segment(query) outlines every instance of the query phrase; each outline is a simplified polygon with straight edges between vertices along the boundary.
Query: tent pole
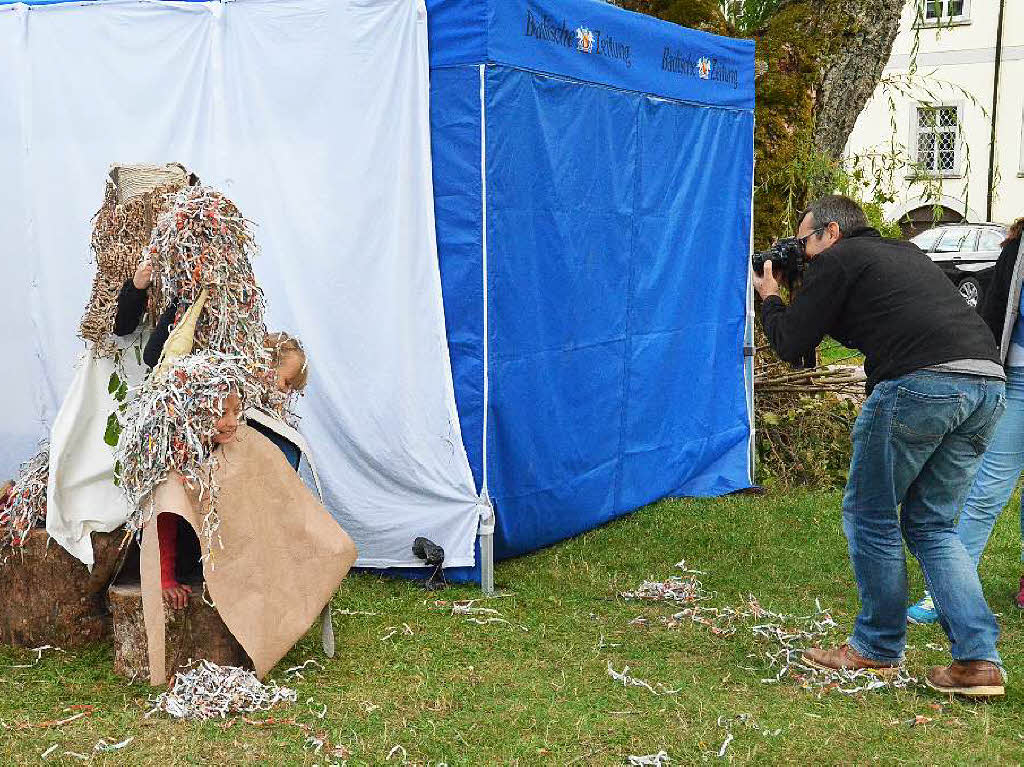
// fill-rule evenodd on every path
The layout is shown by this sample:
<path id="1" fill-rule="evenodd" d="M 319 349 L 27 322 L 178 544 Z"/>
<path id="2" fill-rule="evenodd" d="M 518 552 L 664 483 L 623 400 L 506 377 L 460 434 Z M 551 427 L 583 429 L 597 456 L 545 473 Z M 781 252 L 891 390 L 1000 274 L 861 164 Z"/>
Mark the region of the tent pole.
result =
<path id="1" fill-rule="evenodd" d="M 754 330 L 755 320 L 755 313 L 752 263 L 749 257 L 747 263 L 748 273 L 746 303 L 746 321 L 744 351 L 745 382 L 747 387 L 747 399 L 750 437 L 748 447 L 748 467 L 751 486 L 756 484 L 757 463 L 756 458 L 754 381 L 755 373 L 754 356 L 756 349 Z M 752 183 L 751 194 L 750 217 L 750 253 L 754 251 L 754 188 Z"/>
<path id="2" fill-rule="evenodd" d="M 481 256 L 483 315 L 483 403 L 482 426 L 482 474 L 481 501 L 487 507 L 481 517 L 479 536 L 481 556 L 481 585 L 484 595 L 491 595 L 494 591 L 494 564 L 493 537 L 495 522 L 494 508 L 489 496 L 488 481 L 489 380 L 489 324 L 487 214 L 486 103 L 486 64 L 479 64 L 480 129 L 481 219 Z"/>
<path id="3" fill-rule="evenodd" d="M 485 495 L 483 499 L 487 507 L 481 519 L 479 535 L 481 558 L 481 585 L 484 596 L 491 596 L 494 592 L 494 552 L 493 545 L 495 522 L 494 510 L 489 498 Z"/>
<path id="4" fill-rule="evenodd" d="M 481 569 L 482 593 L 486 596 L 491 596 L 494 592 L 494 572 L 493 549 L 493 534 L 481 536 Z"/>

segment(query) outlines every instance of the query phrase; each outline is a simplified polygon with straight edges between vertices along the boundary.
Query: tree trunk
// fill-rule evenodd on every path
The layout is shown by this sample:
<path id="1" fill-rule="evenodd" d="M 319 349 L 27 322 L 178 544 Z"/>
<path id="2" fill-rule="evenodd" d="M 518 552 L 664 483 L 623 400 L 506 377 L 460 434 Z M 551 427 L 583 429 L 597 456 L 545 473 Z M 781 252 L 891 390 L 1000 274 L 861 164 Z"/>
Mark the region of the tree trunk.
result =
<path id="1" fill-rule="evenodd" d="M 83 564 L 50 539 L 44 529 L 37 528 L 30 531 L 22 548 L 0 550 L 0 643 L 30 648 L 50 644 L 66 649 L 104 640 L 110 633 L 110 617 L 106 608 L 104 593 L 119 555 L 119 545 L 124 536 L 122 528 L 107 534 L 92 533 L 95 564 L 91 574 Z"/>
<path id="2" fill-rule="evenodd" d="M 244 650 L 226 626 L 215 608 L 202 600 L 202 583 L 195 583 L 186 608 L 181 610 L 165 609 L 165 666 L 168 677 L 184 668 L 193 660 L 204 659 L 222 665 L 252 668 L 252 664 Z M 141 587 L 136 583 L 112 585 L 107 593 L 113 620 L 114 657 L 113 673 L 123 677 L 144 682 L 149 679 L 149 660 L 147 636 L 143 611 Z"/>
<path id="3" fill-rule="evenodd" d="M 819 151 L 834 159 L 840 158 L 858 116 L 877 87 L 889 58 L 899 27 L 903 6 L 901 2 L 880 3 L 875 0 L 789 0 L 781 4 L 776 20 L 790 19 L 795 15 L 803 17 L 802 30 L 809 45 L 814 47 L 813 109 L 814 145 Z"/>

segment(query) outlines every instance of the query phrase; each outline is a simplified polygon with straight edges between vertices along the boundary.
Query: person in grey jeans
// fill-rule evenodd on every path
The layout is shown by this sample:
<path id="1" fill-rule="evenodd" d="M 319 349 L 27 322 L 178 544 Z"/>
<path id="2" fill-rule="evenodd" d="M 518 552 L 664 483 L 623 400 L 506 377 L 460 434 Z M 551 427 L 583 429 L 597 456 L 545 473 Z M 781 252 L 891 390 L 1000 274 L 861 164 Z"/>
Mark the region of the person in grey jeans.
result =
<path id="1" fill-rule="evenodd" d="M 927 684 L 943 692 L 979 697 L 1005 694 L 1006 675 L 996 648 L 999 627 L 984 597 L 976 568 L 955 530 L 956 515 L 1005 406 L 1005 378 L 992 333 L 935 264 L 913 244 L 879 237 L 856 202 L 835 194 L 812 203 L 802 216 L 797 234 L 808 260 L 801 287 L 786 306 L 768 261 L 753 283 L 762 299 L 761 318 L 769 343 L 782 359 L 796 365 L 828 335 L 864 354 L 868 396 L 852 433 L 853 453 L 842 506 L 844 531 L 862 605 L 848 642 L 833 648 L 811 648 L 802 653 L 806 664 L 824 669 L 871 670 L 882 675 L 893 675 L 903 663 L 906 640 L 908 585 L 904 543 L 921 565 L 951 644 L 952 663 L 929 670 Z"/>
<path id="2" fill-rule="evenodd" d="M 1002 244 L 1002 251 L 993 271 L 993 276 L 979 311 L 998 343 L 1006 374 L 1007 410 L 1000 422 L 979 468 L 960 514 L 957 531 L 973 561 L 978 565 L 997 520 L 1010 498 L 1024 467 L 1024 290 L 1024 247 L 1022 241 L 1024 218 L 1019 218 L 1010 228 Z M 932 597 L 927 590 L 922 599 L 907 610 L 910 623 L 931 623 L 940 619 Z M 1021 576 L 1015 602 L 1017 608 L 1024 609 L 1024 576 Z M 1021 531 L 1024 531 L 1024 505 L 1020 510 Z"/>

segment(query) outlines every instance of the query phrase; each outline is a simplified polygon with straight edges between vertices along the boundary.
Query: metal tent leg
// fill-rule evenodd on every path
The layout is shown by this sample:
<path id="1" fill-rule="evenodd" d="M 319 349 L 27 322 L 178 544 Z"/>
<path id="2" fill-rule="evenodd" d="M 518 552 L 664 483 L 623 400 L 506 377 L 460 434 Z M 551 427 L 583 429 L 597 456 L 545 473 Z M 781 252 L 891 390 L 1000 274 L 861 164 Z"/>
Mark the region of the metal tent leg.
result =
<path id="1" fill-rule="evenodd" d="M 479 538 L 481 557 L 481 587 L 484 595 L 488 596 L 494 594 L 494 553 L 493 544 L 495 524 L 495 512 L 485 489 L 482 498 L 480 515 Z"/>
<path id="2" fill-rule="evenodd" d="M 483 594 L 488 597 L 494 593 L 494 564 L 493 541 L 493 532 L 485 535 L 480 535 L 481 557 L 481 582 Z"/>

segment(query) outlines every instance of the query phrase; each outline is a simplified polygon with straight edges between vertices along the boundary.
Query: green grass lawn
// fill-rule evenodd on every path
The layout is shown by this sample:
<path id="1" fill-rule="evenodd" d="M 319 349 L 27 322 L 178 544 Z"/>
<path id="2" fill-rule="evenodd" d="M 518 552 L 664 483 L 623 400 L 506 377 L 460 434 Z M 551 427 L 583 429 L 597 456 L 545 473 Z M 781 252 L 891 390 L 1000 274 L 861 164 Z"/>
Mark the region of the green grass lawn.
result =
<path id="1" fill-rule="evenodd" d="M 797 614 L 813 612 L 816 597 L 846 630 L 856 613 L 857 599 L 840 526 L 838 494 L 804 494 L 664 501 L 569 542 L 497 567 L 496 579 L 505 596 L 479 603 L 498 610 L 509 623 L 473 624 L 434 601 L 479 596 L 471 587 L 429 595 L 413 584 L 363 575 L 349 578 L 334 602 L 337 610 L 374 612 L 373 616 L 336 615 L 338 657 L 295 683 L 300 702 L 250 719 L 294 718 L 349 752 L 348 764 L 479 764 L 622 765 L 629 756 L 667 752 L 675 765 L 714 761 L 728 733 L 734 735 L 725 758 L 740 763 L 921 764 L 1021 762 L 1024 756 L 1024 629 L 1012 601 L 1020 569 L 1016 514 L 1004 513 L 986 555 L 982 573 L 990 603 L 1001 616 L 1001 650 L 1011 675 L 1006 700 L 984 704 L 953 702 L 921 688 L 875 691 L 851 696 L 803 691 L 793 681 L 762 685 L 754 656 L 769 648 L 744 628 L 724 639 L 691 622 L 671 629 L 657 620 L 678 610 L 669 604 L 634 604 L 616 596 L 646 579 L 666 579 L 681 558 L 699 571 L 716 604 L 736 604 L 750 592 L 768 609 Z M 113 677 L 109 646 L 47 655 L 33 668 L 12 669 L 34 657 L 22 651 L 0 649 L 0 763 L 38 765 L 42 753 L 57 743 L 49 763 L 82 764 L 64 751 L 89 755 L 98 740 L 135 739 L 118 753 L 92 755 L 91 764 L 329 764 L 332 760 L 306 746 L 307 732 L 293 724 L 191 723 L 144 717 L 149 688 Z M 945 662 L 945 638 L 938 628 L 911 627 L 907 665 L 919 677 L 930 664 Z M 628 665 L 633 676 L 680 691 L 658 697 L 639 687 L 624 688 L 606 674 L 609 660 L 617 671 Z M 312 631 L 274 672 L 321 655 Z M 93 705 L 94 713 L 57 729 L 18 727 L 66 717 L 72 705 Z M 724 728 L 717 721 L 744 714 L 775 736 L 739 722 Z M 637 616 L 649 617 L 648 625 L 630 625 Z M 918 714 L 932 720 L 910 727 Z M 915 593 L 921 575 L 912 567 Z"/>
<path id="2" fill-rule="evenodd" d="M 830 337 L 826 337 L 819 346 L 821 364 L 826 365 L 838 364 L 843 365 L 861 365 L 864 361 L 863 355 L 858 351 L 854 349 L 850 349 L 844 346 Z"/>

